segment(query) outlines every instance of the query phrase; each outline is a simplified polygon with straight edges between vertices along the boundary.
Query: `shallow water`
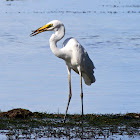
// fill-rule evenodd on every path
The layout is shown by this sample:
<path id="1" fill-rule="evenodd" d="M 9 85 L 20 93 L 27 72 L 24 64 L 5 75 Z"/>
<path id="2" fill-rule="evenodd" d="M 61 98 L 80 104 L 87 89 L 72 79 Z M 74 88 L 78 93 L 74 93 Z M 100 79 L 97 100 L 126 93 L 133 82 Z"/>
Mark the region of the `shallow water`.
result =
<path id="1" fill-rule="evenodd" d="M 0 95 L 1 99 L 0 104 L 0 108 L 3 112 L 13 108 L 26 108 L 32 111 L 44 111 L 52 113 L 56 112 L 64 113 L 67 104 L 68 96 L 68 77 L 66 67 L 64 62 L 54 56 L 49 47 L 50 32 L 43 33 L 31 38 L 29 35 L 31 31 L 36 29 L 41 26 L 54 19 L 58 19 L 62 21 L 66 28 L 66 34 L 63 40 L 58 43 L 58 46 L 62 46 L 64 39 L 73 36 L 83 45 L 88 52 L 96 67 L 95 71 L 96 83 L 89 86 L 84 85 L 84 113 L 116 113 L 139 112 L 140 100 L 140 51 L 140 8 L 139 0 L 131 1 L 132 0 L 116 1 L 104 0 L 99 2 L 98 0 L 93 1 L 87 0 L 83 2 L 73 1 L 56 0 L 50 1 L 42 0 L 41 2 L 37 0 L 20 0 L 10 1 L 2 0 L 0 4 L 0 78 Z M 80 88 L 80 76 L 72 72 L 72 98 L 68 113 L 81 113 Z"/>
<path id="2" fill-rule="evenodd" d="M 69 139 L 73 140 L 78 139 L 76 140 L 87 139 L 96 139 L 115 140 L 119 140 L 117 139 L 124 140 L 139 140 L 140 136 L 139 135 L 135 135 L 129 134 L 129 135 L 125 132 L 120 132 L 118 133 L 114 132 L 110 132 L 110 129 L 108 128 L 101 129 L 99 128 L 89 128 L 85 130 L 83 134 L 79 133 L 82 131 L 81 129 L 76 127 L 77 128 L 70 128 L 64 127 L 66 128 L 61 127 L 57 128 L 53 128 L 49 127 L 51 128 L 42 128 L 41 130 L 37 128 L 36 129 L 28 130 L 19 130 L 21 129 L 10 131 L 4 130 L 0 131 L 0 136 L 1 140 L 10 139 L 22 139 L 20 140 L 27 139 L 32 139 L 47 140 L 54 139 L 58 140 L 63 139 Z"/>
<path id="3" fill-rule="evenodd" d="M 51 130 L 50 130 L 48 134 L 48 130 L 44 128 L 45 129 L 39 130 L 38 129 L 32 130 L 15 130 L 12 132 L 5 130 L 3 130 L 0 132 L 0 136 L 1 140 L 10 139 L 17 139 L 17 138 L 22 140 L 25 139 L 32 139 L 47 140 L 54 139 L 58 140 L 63 139 L 70 139 L 75 140 L 73 139 L 81 140 L 81 138 L 79 138 L 80 134 L 78 129 L 76 134 L 75 135 L 74 130 L 76 131 L 77 128 L 69 129 L 71 130 L 64 128 L 58 128 L 58 130 L 54 128 L 52 131 L 52 135 L 54 133 L 60 133 L 60 136 L 58 138 L 58 134 L 54 135 L 55 136 L 50 136 Z M 84 133 L 84 138 L 87 139 L 103 139 L 108 140 L 113 139 L 113 140 L 117 139 L 124 140 L 139 140 L 140 136 L 136 135 L 130 135 L 114 134 L 110 132 L 108 132 L 108 129 L 104 129 L 104 134 L 98 131 L 103 131 L 99 129 L 95 129 L 93 130 L 88 131 L 90 132 Z M 67 135 L 69 136 L 62 136 L 62 134 L 61 133 L 64 131 L 66 133 L 65 131 L 67 131 Z M 93 135 L 92 137 L 90 136 L 91 134 Z M 77 135 L 76 137 L 74 136 Z M 33 132 L 30 132 L 31 131 Z M 75 138 L 72 138 L 73 137 Z"/>

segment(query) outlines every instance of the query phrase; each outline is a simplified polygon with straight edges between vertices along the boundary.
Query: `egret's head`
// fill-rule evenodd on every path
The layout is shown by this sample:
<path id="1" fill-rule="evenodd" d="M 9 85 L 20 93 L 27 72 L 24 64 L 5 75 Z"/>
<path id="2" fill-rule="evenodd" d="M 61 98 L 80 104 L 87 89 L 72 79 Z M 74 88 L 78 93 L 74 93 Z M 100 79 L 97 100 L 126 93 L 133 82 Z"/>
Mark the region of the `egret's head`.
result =
<path id="1" fill-rule="evenodd" d="M 64 26 L 63 23 L 58 20 L 55 20 L 51 21 L 47 24 L 41 27 L 34 31 L 33 30 L 31 34 L 30 35 L 30 36 L 34 36 L 45 31 L 52 31 L 52 30 L 56 31 L 62 26 Z"/>

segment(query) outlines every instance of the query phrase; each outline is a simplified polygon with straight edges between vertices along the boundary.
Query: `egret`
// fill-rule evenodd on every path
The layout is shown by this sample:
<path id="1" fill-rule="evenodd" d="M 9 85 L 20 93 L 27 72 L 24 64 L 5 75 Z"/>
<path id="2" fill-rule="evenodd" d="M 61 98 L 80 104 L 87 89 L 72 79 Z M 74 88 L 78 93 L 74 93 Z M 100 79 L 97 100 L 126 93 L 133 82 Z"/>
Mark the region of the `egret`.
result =
<path id="1" fill-rule="evenodd" d="M 71 69 L 75 71 L 76 73 L 80 75 L 81 91 L 81 95 L 82 113 L 82 121 L 83 119 L 83 95 L 82 80 L 82 76 L 86 85 L 90 85 L 95 82 L 94 71 L 94 65 L 87 52 L 83 47 L 76 39 L 72 37 L 65 40 L 63 44 L 63 48 L 58 48 L 57 46 L 57 42 L 63 38 L 65 34 L 65 29 L 64 25 L 61 21 L 57 20 L 52 20 L 54 21 L 51 21 L 47 24 L 39 28 L 31 33 L 30 36 L 34 36 L 45 31 L 54 31 L 54 32 L 50 38 L 49 43 L 50 41 L 50 47 L 55 56 L 56 56 L 64 60 L 66 64 L 68 72 L 69 82 L 69 97 L 65 114 L 64 119 L 64 123 L 66 118 L 66 117 L 70 102 L 72 96 L 71 85 Z"/>

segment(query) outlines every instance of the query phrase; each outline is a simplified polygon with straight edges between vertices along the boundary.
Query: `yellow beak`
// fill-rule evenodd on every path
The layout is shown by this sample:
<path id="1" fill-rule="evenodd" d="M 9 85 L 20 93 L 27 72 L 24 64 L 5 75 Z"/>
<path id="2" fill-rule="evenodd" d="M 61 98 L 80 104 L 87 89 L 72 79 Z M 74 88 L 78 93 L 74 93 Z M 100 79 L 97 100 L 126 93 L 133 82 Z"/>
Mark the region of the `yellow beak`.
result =
<path id="1" fill-rule="evenodd" d="M 43 32 L 46 31 L 52 27 L 53 27 L 53 24 L 47 24 L 43 26 L 34 31 L 32 31 L 32 33 L 30 35 L 31 37 Z"/>

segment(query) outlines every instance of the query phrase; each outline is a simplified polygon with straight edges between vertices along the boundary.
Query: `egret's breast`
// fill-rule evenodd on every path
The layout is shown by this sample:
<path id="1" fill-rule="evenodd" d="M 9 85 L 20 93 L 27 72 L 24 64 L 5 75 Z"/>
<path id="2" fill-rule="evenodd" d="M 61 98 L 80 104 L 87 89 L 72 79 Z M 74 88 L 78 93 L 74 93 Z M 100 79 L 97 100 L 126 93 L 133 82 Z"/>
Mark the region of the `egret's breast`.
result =
<path id="1" fill-rule="evenodd" d="M 67 59 L 66 62 L 67 65 L 76 72 L 78 73 L 78 69 L 76 69 L 80 66 L 81 62 L 81 58 L 82 52 L 81 46 L 78 41 L 74 38 L 69 38 L 65 40 L 63 44 L 64 44 L 65 48 L 65 49 L 68 53 L 69 51 L 71 55 L 70 59 Z"/>

